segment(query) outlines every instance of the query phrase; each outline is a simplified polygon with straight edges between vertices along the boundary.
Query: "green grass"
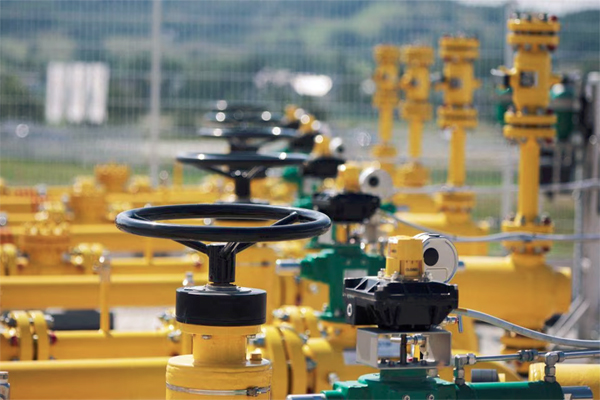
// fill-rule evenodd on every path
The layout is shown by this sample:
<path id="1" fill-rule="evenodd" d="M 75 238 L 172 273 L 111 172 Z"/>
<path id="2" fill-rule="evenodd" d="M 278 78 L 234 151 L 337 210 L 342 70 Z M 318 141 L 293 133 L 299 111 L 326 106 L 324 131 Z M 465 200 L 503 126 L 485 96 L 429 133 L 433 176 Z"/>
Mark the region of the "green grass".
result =
<path id="1" fill-rule="evenodd" d="M 0 176 L 5 179 L 7 184 L 16 186 L 46 184 L 51 185 L 69 185 L 77 175 L 94 175 L 94 165 L 84 165 L 76 163 L 66 162 L 48 162 L 25 160 L 19 160 L 4 157 L 0 159 Z M 201 171 L 190 171 L 187 167 L 184 173 L 184 183 L 189 184 L 196 183 L 207 174 Z M 133 166 L 131 175 L 141 175 L 148 174 L 148 168 L 144 166 Z M 165 170 L 172 175 L 172 164 L 161 165 L 161 170 Z"/>

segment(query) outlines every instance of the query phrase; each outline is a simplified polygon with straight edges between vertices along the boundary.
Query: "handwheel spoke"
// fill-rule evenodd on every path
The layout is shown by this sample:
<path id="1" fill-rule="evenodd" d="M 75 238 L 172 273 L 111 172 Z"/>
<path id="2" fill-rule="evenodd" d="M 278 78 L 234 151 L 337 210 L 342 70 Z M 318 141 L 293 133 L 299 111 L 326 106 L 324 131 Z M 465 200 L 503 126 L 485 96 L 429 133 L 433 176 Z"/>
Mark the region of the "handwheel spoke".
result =
<path id="1" fill-rule="evenodd" d="M 181 244 L 194 250 L 207 254 L 208 250 L 208 248 L 206 244 L 202 243 L 203 242 L 188 240 L 190 241 L 184 240 L 175 240 L 176 242 Z"/>
<path id="2" fill-rule="evenodd" d="M 246 172 L 245 176 L 247 179 L 251 179 L 253 178 L 267 169 L 266 167 L 258 166 L 257 166 Z"/>
<path id="3" fill-rule="evenodd" d="M 280 226 L 285 225 L 292 224 L 298 220 L 299 216 L 299 214 L 295 211 L 293 212 L 287 216 L 279 220 L 270 226 Z"/>

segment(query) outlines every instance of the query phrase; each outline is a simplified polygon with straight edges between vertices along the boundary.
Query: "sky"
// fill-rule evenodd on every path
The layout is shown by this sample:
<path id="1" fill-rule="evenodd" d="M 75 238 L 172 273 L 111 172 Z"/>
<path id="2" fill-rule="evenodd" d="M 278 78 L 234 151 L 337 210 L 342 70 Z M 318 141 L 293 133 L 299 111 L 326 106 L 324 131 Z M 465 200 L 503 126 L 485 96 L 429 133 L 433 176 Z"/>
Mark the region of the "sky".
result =
<path id="1" fill-rule="evenodd" d="M 526 11 L 542 11 L 550 13 L 554 13 L 559 15 L 571 12 L 592 9 L 600 9 L 600 0 L 513 0 L 512 2 L 516 4 L 516 9 Z M 507 0 L 458 0 L 464 4 L 485 5 L 493 5 L 504 4 L 508 2 Z"/>

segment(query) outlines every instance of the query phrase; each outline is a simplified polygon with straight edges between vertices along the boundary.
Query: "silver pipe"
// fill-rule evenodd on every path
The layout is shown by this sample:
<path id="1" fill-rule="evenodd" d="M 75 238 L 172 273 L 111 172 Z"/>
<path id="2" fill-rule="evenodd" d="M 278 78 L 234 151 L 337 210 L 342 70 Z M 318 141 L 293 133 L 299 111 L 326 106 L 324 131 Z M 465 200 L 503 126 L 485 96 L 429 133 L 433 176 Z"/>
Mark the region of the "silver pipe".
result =
<path id="1" fill-rule="evenodd" d="M 532 339 L 543 341 L 561 346 L 600 349 L 600 340 L 584 340 L 563 338 L 528 329 L 482 312 L 463 308 L 459 308 L 452 311 L 453 314 L 471 318 L 484 322 Z"/>
<path id="2" fill-rule="evenodd" d="M 460 236 L 449 233 L 436 230 L 426 226 L 414 223 L 390 213 L 384 213 L 390 218 L 397 222 L 423 232 L 435 233 L 443 236 L 453 242 L 461 243 L 492 242 L 497 242 L 509 240 L 526 242 L 536 240 L 563 241 L 577 242 L 582 241 L 600 241 L 600 234 L 579 234 L 575 235 L 555 234 L 534 234 L 527 232 L 500 233 L 480 236 Z"/>

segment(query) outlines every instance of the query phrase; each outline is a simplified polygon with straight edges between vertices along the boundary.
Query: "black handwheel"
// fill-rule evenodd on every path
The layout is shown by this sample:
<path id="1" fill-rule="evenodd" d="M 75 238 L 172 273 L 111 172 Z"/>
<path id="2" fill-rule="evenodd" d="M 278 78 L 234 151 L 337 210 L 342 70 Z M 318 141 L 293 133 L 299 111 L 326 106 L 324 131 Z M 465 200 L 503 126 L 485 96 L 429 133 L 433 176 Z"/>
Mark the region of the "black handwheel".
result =
<path id="1" fill-rule="evenodd" d="M 213 105 L 211 110 L 204 115 L 204 120 L 209 123 L 216 124 L 220 126 L 269 125 L 275 125 L 281 122 L 282 116 L 269 111 L 268 107 L 264 105 L 260 105 L 249 103 L 234 103 L 223 100 L 220 100 Z"/>
<path id="2" fill-rule="evenodd" d="M 207 170 L 232 178 L 235 183 L 235 192 L 238 202 L 246 202 L 250 201 L 250 181 L 254 178 L 258 177 L 269 168 L 303 164 L 307 160 L 307 156 L 302 154 L 285 153 L 260 154 L 252 152 L 236 152 L 238 153 L 226 154 L 188 153 L 182 153 L 177 156 L 177 160 L 182 163 L 202 169 Z"/>
<path id="3" fill-rule="evenodd" d="M 301 239 L 321 235 L 329 229 L 331 222 L 327 216 L 317 211 L 303 209 L 257 205 L 231 204 L 220 204 L 216 205 L 198 204 L 140 208 L 120 213 L 116 219 L 116 225 L 120 230 L 141 236 L 170 239 L 208 255 L 209 262 L 209 284 L 202 286 L 177 288 L 176 307 L 176 317 L 178 322 L 190 324 L 214 326 L 246 326 L 263 324 L 266 320 L 266 293 L 261 290 L 236 287 L 232 284 L 235 280 L 235 255 L 259 241 L 283 241 Z M 236 227 L 184 225 L 155 222 L 160 220 L 201 219 L 206 218 L 262 220 L 277 220 L 273 225 L 265 227 Z M 221 242 L 207 244 L 202 241 Z"/>
<path id="4" fill-rule="evenodd" d="M 295 130 L 275 126 L 271 127 L 261 126 L 237 126 L 239 127 L 219 128 L 201 128 L 197 134 L 203 138 L 222 139 L 227 140 L 230 146 L 230 152 L 251 151 L 257 152 L 262 146 L 278 140 L 284 140 L 291 141 L 301 136 L 299 132 Z"/>

